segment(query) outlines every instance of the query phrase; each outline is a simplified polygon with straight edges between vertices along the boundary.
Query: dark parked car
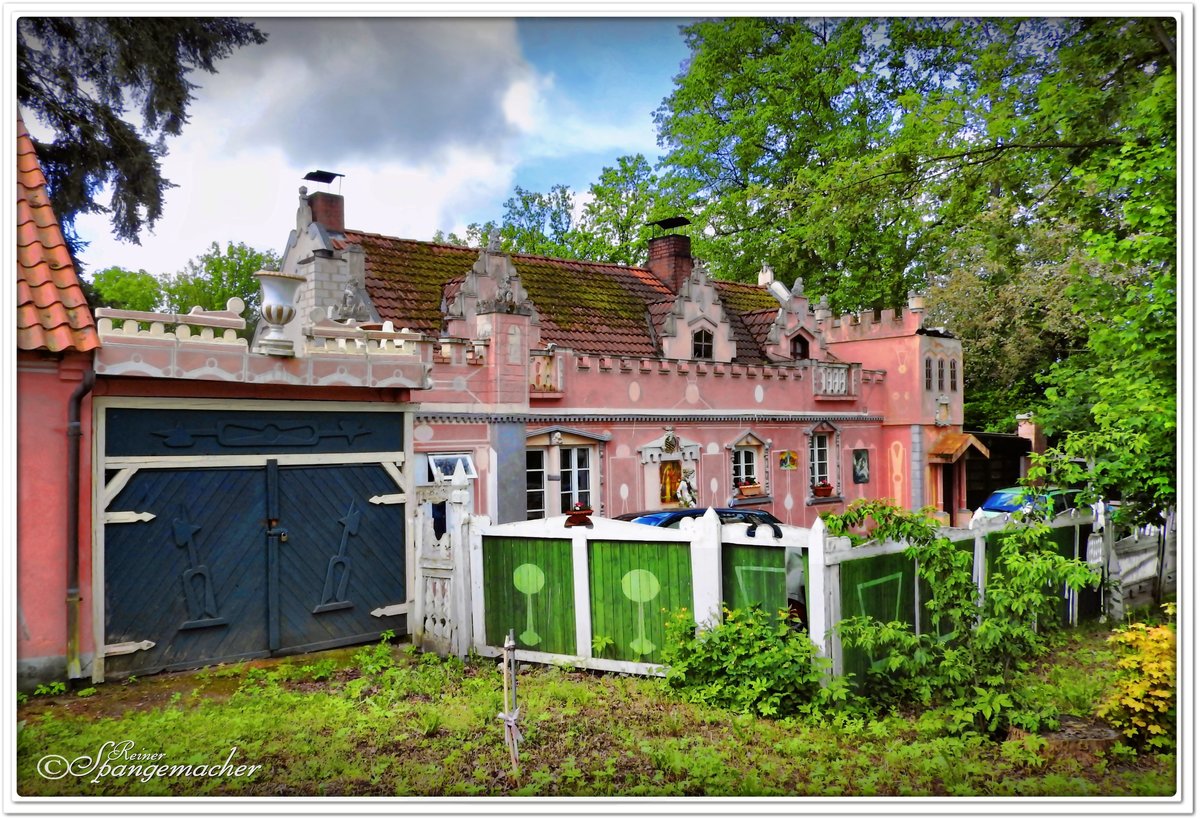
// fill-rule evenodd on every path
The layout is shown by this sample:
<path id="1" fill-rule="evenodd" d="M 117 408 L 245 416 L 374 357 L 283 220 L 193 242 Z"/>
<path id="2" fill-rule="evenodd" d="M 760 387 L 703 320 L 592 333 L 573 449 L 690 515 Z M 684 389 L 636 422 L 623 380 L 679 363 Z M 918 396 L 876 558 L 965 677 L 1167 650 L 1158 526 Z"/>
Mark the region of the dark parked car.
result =
<path id="1" fill-rule="evenodd" d="M 658 527 L 679 528 L 682 519 L 702 517 L 709 508 L 691 508 L 628 513 L 616 516 L 617 520 L 629 521 Z M 714 508 L 722 523 L 744 523 L 758 525 L 778 525 L 783 523 L 774 516 L 764 511 L 747 508 Z"/>

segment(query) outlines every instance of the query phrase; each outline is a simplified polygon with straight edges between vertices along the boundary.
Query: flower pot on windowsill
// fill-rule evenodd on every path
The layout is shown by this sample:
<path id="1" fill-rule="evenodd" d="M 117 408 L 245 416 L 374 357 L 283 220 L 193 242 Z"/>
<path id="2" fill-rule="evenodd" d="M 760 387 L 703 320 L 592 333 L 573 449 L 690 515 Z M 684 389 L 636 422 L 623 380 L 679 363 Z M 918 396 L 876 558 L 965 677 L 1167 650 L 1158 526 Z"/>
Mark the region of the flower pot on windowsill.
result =
<path id="1" fill-rule="evenodd" d="M 761 485 L 757 484 L 745 484 L 737 487 L 737 496 L 743 498 L 757 496 L 761 496 L 763 492 Z"/>
<path id="2" fill-rule="evenodd" d="M 827 483 L 819 483 L 812 486 L 811 490 L 814 497 L 831 497 L 834 489 L 832 485 Z"/>

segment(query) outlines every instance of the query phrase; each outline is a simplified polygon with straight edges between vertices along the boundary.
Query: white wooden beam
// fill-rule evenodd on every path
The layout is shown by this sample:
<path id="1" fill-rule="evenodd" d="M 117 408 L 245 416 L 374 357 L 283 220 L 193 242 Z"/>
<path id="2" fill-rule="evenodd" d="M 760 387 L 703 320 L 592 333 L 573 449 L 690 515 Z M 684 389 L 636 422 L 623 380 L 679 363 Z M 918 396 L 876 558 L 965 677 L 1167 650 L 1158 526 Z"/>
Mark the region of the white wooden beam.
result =
<path id="1" fill-rule="evenodd" d="M 104 514 L 104 523 L 109 524 L 136 523 L 150 521 L 157 517 L 155 514 L 148 512 L 124 511 L 106 511 Z"/>
<path id="2" fill-rule="evenodd" d="M 102 498 L 103 504 L 102 508 L 107 510 L 107 507 L 127 484 L 134 474 L 138 471 L 138 467 L 127 467 L 122 469 L 105 485 Z"/>

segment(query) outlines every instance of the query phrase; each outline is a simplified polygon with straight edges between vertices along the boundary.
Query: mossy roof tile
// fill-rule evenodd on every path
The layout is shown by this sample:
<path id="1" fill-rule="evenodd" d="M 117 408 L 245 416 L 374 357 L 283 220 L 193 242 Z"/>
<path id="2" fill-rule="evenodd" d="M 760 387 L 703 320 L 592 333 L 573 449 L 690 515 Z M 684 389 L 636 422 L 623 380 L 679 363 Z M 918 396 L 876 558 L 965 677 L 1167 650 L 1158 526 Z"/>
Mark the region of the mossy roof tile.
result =
<path id="1" fill-rule="evenodd" d="M 675 295 L 647 269 L 604 263 L 560 259 L 512 253 L 511 260 L 539 316 L 542 341 L 593 355 L 654 357 L 660 354 L 656 333 Z M 361 245 L 365 253 L 366 285 L 381 318 L 434 337 L 443 330 L 442 304 L 457 295 L 465 277 L 479 256 L 480 249 L 409 240 L 350 230 L 345 232 L 345 242 Z M 764 362 L 761 343 L 741 319 L 740 312 L 759 310 L 778 303 L 760 288 L 728 282 L 716 282 L 738 343 L 738 362 Z"/>

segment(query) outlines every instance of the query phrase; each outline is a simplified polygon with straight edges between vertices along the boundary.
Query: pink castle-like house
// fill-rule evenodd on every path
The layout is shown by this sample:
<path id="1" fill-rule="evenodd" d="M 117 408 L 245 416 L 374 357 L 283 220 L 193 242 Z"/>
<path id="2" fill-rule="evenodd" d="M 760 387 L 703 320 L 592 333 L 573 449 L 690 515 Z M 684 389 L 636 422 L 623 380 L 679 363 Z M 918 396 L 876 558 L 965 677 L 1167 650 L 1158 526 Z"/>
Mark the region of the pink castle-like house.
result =
<path id="1" fill-rule="evenodd" d="M 88 308 L 48 200 L 32 143 L 18 124 L 18 676 L 20 683 L 127 675 L 333 647 L 429 628 L 429 613 L 449 607 L 450 584 L 438 577 L 448 500 L 497 524 L 563 515 L 579 504 L 600 516 L 691 506 L 748 506 L 804 527 L 859 498 L 890 498 L 907 508 L 933 507 L 958 524 L 967 506 L 966 465 L 989 454 L 979 439 L 962 431 L 962 355 L 959 341 L 926 323 L 922 300 L 913 294 L 904 310 L 836 317 L 764 266 L 757 285 L 724 282 L 691 257 L 688 237 L 670 233 L 651 239 L 646 267 L 544 258 L 399 239 L 347 229 L 342 196 L 304 189 L 279 272 L 260 272 L 265 297 L 261 320 L 250 339 L 239 299 L 218 310 L 171 314 Z"/>

